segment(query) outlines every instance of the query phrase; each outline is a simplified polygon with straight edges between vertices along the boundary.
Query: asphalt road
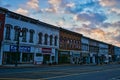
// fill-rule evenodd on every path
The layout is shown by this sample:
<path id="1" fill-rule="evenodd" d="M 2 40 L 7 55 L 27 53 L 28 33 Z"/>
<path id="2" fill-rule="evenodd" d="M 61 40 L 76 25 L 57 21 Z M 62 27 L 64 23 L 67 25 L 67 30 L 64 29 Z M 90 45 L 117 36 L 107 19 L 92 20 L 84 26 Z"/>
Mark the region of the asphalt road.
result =
<path id="1" fill-rule="evenodd" d="M 41 67 L 25 68 L 0 68 L 0 80 L 120 80 L 120 64 L 109 64 L 107 65 L 96 65 L 98 66 L 94 65 L 66 65 L 60 66 L 62 65 L 54 66 L 49 66 Z"/>

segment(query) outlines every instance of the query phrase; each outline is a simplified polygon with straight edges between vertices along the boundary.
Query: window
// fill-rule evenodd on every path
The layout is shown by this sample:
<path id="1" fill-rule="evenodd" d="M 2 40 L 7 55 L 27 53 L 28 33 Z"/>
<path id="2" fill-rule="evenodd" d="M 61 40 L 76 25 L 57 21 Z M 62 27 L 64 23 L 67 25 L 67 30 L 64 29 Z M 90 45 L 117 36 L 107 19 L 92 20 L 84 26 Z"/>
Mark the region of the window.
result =
<path id="1" fill-rule="evenodd" d="M 43 55 L 40 53 L 36 53 L 36 57 L 41 57 Z"/>
<path id="2" fill-rule="evenodd" d="M 50 35 L 50 45 L 52 45 L 52 44 L 53 40 L 52 42 L 53 37 L 54 36 Z"/>
<path id="3" fill-rule="evenodd" d="M 22 28 L 22 35 L 23 39 L 22 37 L 22 42 L 26 42 L 26 38 L 28 29 L 26 28 Z"/>
<path id="4" fill-rule="evenodd" d="M 33 43 L 34 32 L 36 32 L 32 29 L 30 29 L 29 33 L 30 31 L 30 38 L 29 42 L 32 43 Z"/>
<path id="5" fill-rule="evenodd" d="M 5 38 L 6 40 L 10 40 L 11 31 L 10 31 L 12 27 L 12 25 L 8 24 L 6 24 L 5 27 L 6 27 L 6 31 Z"/>
<path id="6" fill-rule="evenodd" d="M 57 46 L 57 36 L 55 36 L 54 41 L 54 45 Z"/>
<path id="7" fill-rule="evenodd" d="M 44 44 L 47 45 L 48 35 L 49 34 L 45 34 L 44 38 L 45 38 Z"/>
<path id="8" fill-rule="evenodd" d="M 19 26 L 15 26 L 14 29 L 15 31 L 14 40 L 17 41 L 19 37 L 19 33 L 20 27 Z"/>
<path id="9" fill-rule="evenodd" d="M 38 43 L 41 44 L 42 44 L 42 34 L 41 31 L 38 35 L 39 39 Z"/>

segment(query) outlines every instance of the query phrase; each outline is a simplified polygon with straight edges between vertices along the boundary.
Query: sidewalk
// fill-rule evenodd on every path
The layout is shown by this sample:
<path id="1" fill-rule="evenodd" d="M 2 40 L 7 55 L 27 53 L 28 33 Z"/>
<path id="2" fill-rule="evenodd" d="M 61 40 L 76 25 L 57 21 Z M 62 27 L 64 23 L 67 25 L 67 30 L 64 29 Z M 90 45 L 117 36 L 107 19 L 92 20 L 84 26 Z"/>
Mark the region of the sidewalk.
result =
<path id="1" fill-rule="evenodd" d="M 100 66 L 105 65 L 116 64 L 118 63 L 110 63 L 108 64 L 80 64 L 82 65 L 78 64 L 58 64 L 54 65 L 42 64 L 37 65 L 33 64 L 18 64 L 17 67 L 13 64 L 11 65 L 1 65 L 0 68 L 35 68 L 39 67 L 37 68 L 42 67 L 48 67 L 61 66 Z"/>

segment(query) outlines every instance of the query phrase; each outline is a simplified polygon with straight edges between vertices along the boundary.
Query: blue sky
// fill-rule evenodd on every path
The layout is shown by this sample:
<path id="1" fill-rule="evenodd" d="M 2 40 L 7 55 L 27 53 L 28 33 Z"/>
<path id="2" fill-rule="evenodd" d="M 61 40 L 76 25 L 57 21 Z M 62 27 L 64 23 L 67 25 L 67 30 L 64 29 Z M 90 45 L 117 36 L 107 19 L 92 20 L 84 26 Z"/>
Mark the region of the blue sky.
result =
<path id="1" fill-rule="evenodd" d="M 91 38 L 109 43 L 115 45 L 120 46 L 120 4 L 120 0 L 0 0 L 0 6 L 8 9 L 14 12 L 28 16 L 39 20 L 50 24 L 65 28 L 82 34 L 86 36 Z"/>

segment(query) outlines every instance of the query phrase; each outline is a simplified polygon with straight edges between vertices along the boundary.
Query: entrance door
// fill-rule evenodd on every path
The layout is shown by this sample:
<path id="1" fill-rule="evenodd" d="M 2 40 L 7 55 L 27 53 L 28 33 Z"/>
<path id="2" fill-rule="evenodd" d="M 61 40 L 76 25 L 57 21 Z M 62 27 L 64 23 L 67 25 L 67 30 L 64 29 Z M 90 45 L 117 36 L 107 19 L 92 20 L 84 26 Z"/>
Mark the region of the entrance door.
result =
<path id="1" fill-rule="evenodd" d="M 23 53 L 22 56 L 22 62 L 25 63 L 33 63 L 33 57 L 34 57 L 33 53 Z"/>
<path id="2" fill-rule="evenodd" d="M 50 60 L 50 55 L 48 54 L 44 54 L 43 57 L 43 64 L 47 64 Z"/>

